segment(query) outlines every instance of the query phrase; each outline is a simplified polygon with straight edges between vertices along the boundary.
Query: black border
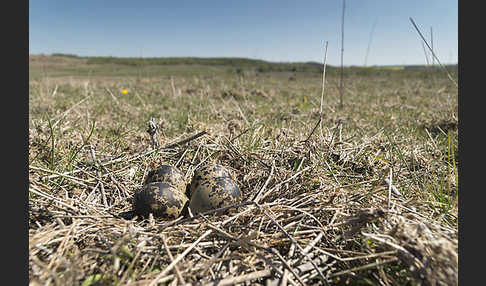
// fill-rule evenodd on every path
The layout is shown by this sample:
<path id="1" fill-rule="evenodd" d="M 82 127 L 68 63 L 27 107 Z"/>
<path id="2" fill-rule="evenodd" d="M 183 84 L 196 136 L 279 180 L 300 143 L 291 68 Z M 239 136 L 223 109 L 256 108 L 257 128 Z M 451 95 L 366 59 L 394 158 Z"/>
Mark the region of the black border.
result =
<path id="1" fill-rule="evenodd" d="M 484 202 L 484 183 L 482 179 L 485 175 L 483 166 L 481 164 L 481 156 L 485 151 L 482 136 L 484 121 L 482 117 L 484 113 L 484 105 L 480 102 L 484 96 L 485 88 L 481 83 L 485 81 L 484 74 L 470 63 L 482 63 L 481 58 L 484 51 L 480 35 L 484 24 L 480 24 L 484 18 L 483 10 L 477 5 L 465 5 L 476 2 L 465 1 L 458 1 L 458 69 L 459 75 L 458 110 L 458 138 L 460 164 L 458 168 L 459 180 L 458 186 L 459 200 L 459 216 L 458 220 L 459 248 L 458 252 L 459 258 L 459 281 L 464 285 L 476 285 L 484 272 L 481 261 L 476 262 L 476 257 L 481 260 L 484 246 L 484 237 L 482 233 L 484 224 L 483 220 Z M 483 53 L 476 53 L 477 49 Z M 480 163 L 475 165 L 474 160 Z M 480 83 L 476 87 L 474 83 Z"/>
<path id="2" fill-rule="evenodd" d="M 29 1 L 14 1 L 2 6 L 3 15 L 1 22 L 3 29 L 2 46 L 3 64 L 2 89 L 3 106 L 2 119 L 3 132 L 2 141 L 2 159 L 1 163 L 3 172 L 2 177 L 3 187 L 1 188 L 3 205 L 2 212 L 2 246 L 5 251 L 3 256 L 6 262 L 2 268 L 5 278 L 12 277 L 15 282 L 5 284 L 18 284 L 29 285 L 29 273 L 28 269 L 29 261 L 28 200 L 28 159 L 29 137 L 29 82 L 28 78 L 29 66 L 28 56 L 29 52 Z"/>

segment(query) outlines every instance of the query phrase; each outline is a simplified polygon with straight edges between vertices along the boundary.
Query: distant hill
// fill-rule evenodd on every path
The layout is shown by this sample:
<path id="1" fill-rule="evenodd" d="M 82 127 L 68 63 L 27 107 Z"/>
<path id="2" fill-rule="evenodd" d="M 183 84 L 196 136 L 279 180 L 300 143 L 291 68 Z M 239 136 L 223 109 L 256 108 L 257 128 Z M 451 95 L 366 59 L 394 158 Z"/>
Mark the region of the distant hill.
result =
<path id="1" fill-rule="evenodd" d="M 262 60 L 243 58 L 226 58 L 222 57 L 218 58 L 179 57 L 157 58 L 129 58 L 107 57 L 89 57 L 87 63 L 96 64 L 100 64 L 104 63 L 130 65 L 136 66 L 149 65 L 191 65 L 195 64 L 199 65 L 218 66 L 228 66 L 238 68 L 246 69 L 250 68 L 255 69 L 259 72 L 281 71 L 300 72 L 322 72 L 322 64 L 316 63 L 282 63 L 270 62 Z"/>
<path id="2" fill-rule="evenodd" d="M 55 53 L 50 56 L 57 57 L 62 57 L 74 59 L 85 59 L 87 64 L 115 64 L 133 66 L 162 65 L 197 65 L 220 66 L 225 66 L 246 69 L 250 68 L 260 72 L 280 71 L 301 72 L 322 72 L 324 66 L 320 63 L 314 62 L 270 62 L 262 60 L 245 58 L 229 57 L 202 58 L 200 57 L 158 57 L 148 58 L 126 57 L 84 57 L 72 54 Z M 332 69 L 336 67 L 327 65 L 327 69 Z"/>
<path id="3" fill-rule="evenodd" d="M 235 70 L 236 72 L 250 69 L 259 72 L 301 72 L 322 73 L 323 69 L 322 63 L 314 62 L 270 62 L 261 60 L 245 58 L 221 57 L 210 58 L 190 57 L 159 57 L 147 58 L 125 57 L 84 57 L 72 54 L 55 53 L 51 55 L 54 58 L 63 58 L 75 60 L 82 60 L 88 64 L 111 64 L 131 66 L 166 65 L 191 65 L 226 66 Z M 403 71 L 403 70 L 412 71 L 428 70 L 432 66 L 422 65 L 390 65 L 388 66 L 349 66 L 345 67 L 347 73 L 370 74 L 376 74 L 376 72 Z M 326 71 L 333 73 L 339 70 L 340 66 L 327 65 Z M 447 68 L 453 71 L 457 71 L 457 64 L 453 65 L 448 65 Z M 35 57 L 44 55 L 30 55 Z"/>

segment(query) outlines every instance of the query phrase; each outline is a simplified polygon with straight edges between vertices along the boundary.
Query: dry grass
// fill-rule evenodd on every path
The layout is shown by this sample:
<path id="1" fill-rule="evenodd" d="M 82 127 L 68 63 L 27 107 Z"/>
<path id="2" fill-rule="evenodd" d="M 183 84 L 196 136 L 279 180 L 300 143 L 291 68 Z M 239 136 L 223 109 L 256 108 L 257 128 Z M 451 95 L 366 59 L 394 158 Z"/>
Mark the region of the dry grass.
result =
<path id="1" fill-rule="evenodd" d="M 457 91 L 444 75 L 436 74 L 428 79 L 417 77 L 348 78 L 343 111 L 337 111 L 338 100 L 337 77 L 328 77 L 323 113 L 322 130 L 309 136 L 319 118 L 321 89 L 319 75 L 296 76 L 291 82 L 286 75 L 240 77 L 222 74 L 179 77 L 125 77 L 108 79 L 101 77 L 44 78 L 31 81 L 29 137 L 29 276 L 31 285 L 131 285 L 182 284 L 227 285 L 238 283 L 275 285 L 324 284 L 397 285 L 457 285 L 457 168 L 459 159 L 457 151 Z M 188 181 L 197 165 L 206 160 L 217 161 L 233 170 L 245 199 L 223 216 L 211 213 L 191 218 L 180 218 L 174 221 L 123 219 L 118 215 L 131 209 L 130 200 L 134 190 L 140 187 L 148 171 L 163 163 L 175 165 L 185 173 Z M 154 151 L 147 129 L 150 118 L 155 118 L 161 129 L 158 138 L 161 147 Z M 188 141 L 183 139 L 202 131 L 208 133 Z M 394 194 L 385 179 L 393 184 L 402 196 Z M 130 90 L 128 95 L 119 94 L 121 89 Z M 93 161 L 90 146 L 99 162 Z"/>

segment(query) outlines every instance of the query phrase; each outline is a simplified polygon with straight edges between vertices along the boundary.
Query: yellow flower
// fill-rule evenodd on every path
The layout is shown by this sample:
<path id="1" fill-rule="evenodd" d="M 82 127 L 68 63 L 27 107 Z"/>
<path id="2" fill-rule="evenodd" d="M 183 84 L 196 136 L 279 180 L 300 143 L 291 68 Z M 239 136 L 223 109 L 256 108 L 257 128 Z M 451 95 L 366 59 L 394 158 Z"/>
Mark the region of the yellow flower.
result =
<path id="1" fill-rule="evenodd" d="M 122 90 L 121 91 L 122 94 L 127 94 L 128 92 L 129 91 L 124 89 Z"/>

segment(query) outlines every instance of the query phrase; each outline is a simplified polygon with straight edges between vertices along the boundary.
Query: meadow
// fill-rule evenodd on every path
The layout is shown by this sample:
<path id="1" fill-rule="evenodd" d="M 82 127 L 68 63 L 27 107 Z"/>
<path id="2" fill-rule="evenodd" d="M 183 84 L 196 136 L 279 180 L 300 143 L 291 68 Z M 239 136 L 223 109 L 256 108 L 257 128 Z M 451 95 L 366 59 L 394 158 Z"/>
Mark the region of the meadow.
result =
<path id="1" fill-rule="evenodd" d="M 155 285 L 159 284 L 244 285 L 330 284 L 346 285 L 457 285 L 458 191 L 458 89 L 442 69 L 435 67 L 345 67 L 343 105 L 340 108 L 339 67 L 327 66 L 322 100 L 322 65 L 314 63 L 273 63 L 243 59 L 142 59 L 86 58 L 69 55 L 30 55 L 29 63 L 29 278 L 31 285 Z M 148 172 L 161 164 L 171 164 L 182 170 L 189 182 L 196 167 L 207 161 L 219 162 L 233 172 L 243 193 L 243 200 L 222 216 L 211 212 L 200 216 L 179 218 L 173 221 L 153 219 L 124 219 L 118 214 L 131 210 L 131 195 L 141 186 Z M 157 122 L 159 147 L 154 149 L 147 128 L 150 120 Z M 457 66 L 449 66 L 449 70 L 457 82 Z"/>

